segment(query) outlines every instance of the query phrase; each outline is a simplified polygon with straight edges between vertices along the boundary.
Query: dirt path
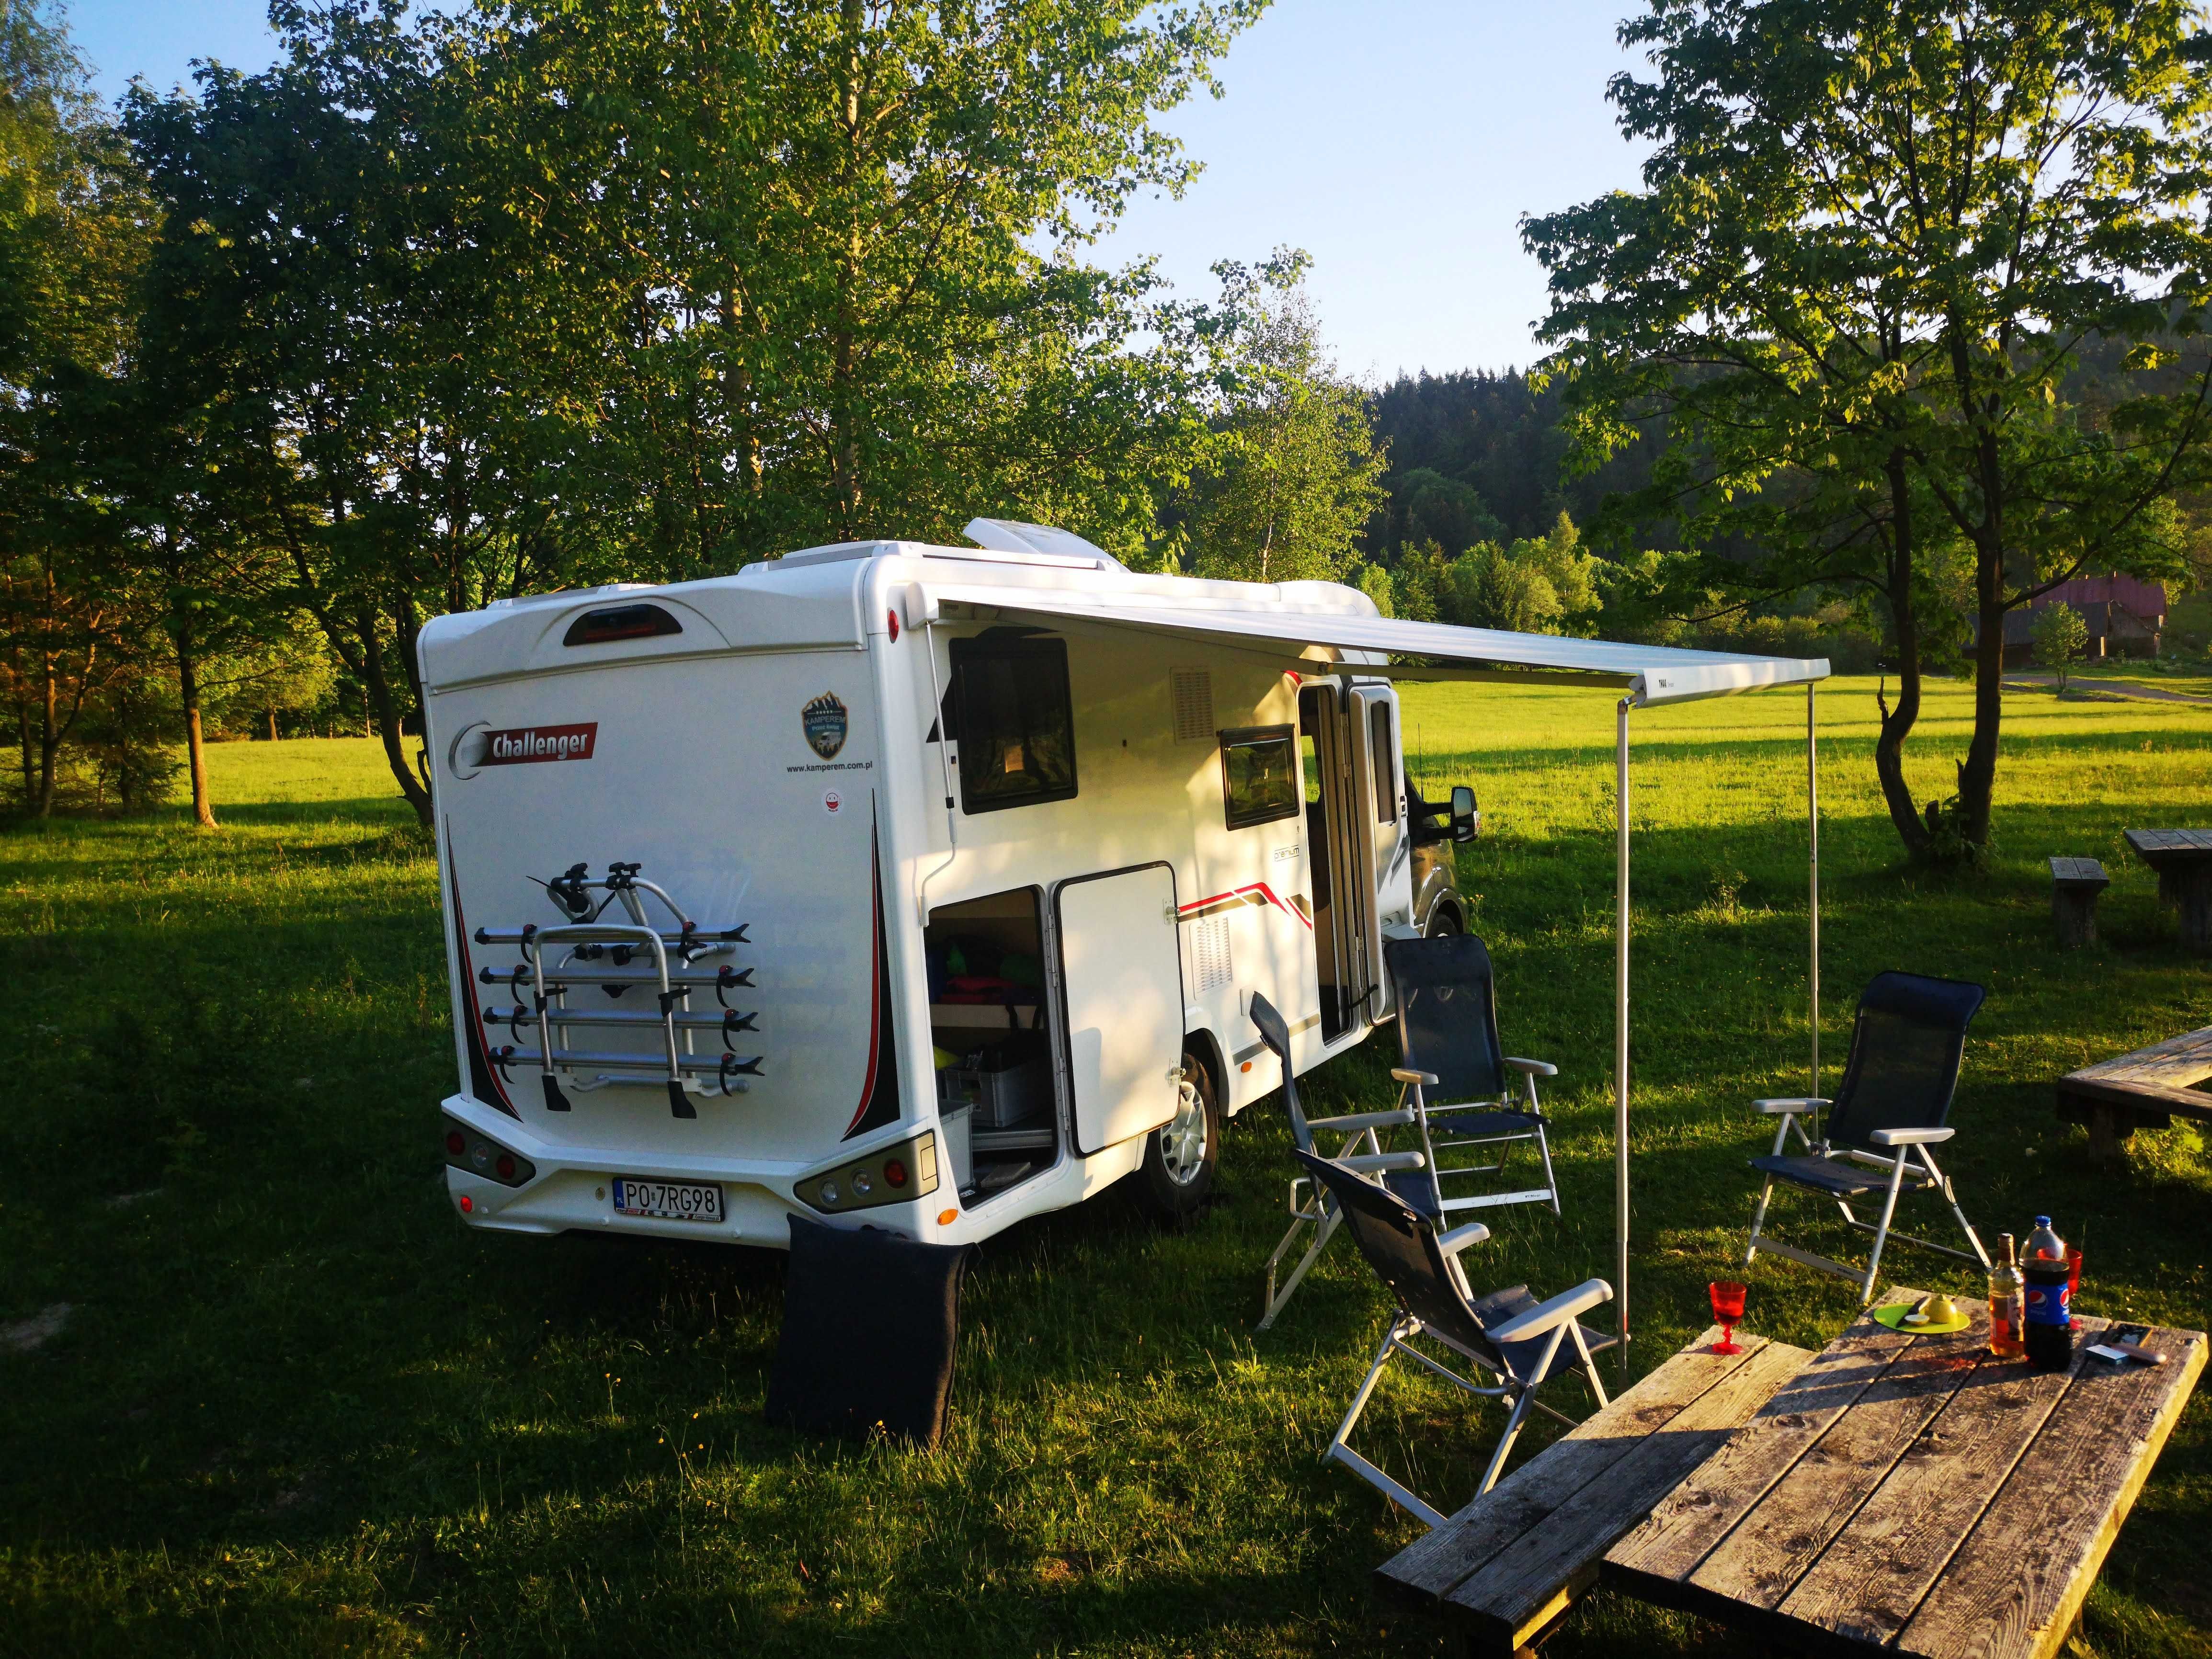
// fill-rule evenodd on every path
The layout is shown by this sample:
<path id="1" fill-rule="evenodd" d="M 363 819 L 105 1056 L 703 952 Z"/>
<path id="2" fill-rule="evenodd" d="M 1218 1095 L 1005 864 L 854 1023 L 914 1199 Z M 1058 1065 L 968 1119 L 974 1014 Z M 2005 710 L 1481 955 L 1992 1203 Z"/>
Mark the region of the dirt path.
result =
<path id="1" fill-rule="evenodd" d="M 2100 694 L 2114 700 L 2143 700 L 2212 707 L 2212 697 L 2180 692 L 2130 681 L 2072 676 L 2063 695 L 2101 701 Z M 2050 690 L 2056 683 L 2056 675 L 2033 673 L 2009 676 L 2003 684 L 2010 690 Z"/>

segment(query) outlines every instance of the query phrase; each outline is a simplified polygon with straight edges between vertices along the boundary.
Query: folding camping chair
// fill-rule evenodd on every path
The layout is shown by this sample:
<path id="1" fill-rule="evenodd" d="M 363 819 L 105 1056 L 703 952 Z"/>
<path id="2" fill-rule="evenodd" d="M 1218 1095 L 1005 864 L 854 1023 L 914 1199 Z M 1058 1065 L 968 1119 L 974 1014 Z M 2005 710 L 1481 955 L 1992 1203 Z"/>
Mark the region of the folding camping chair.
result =
<path id="1" fill-rule="evenodd" d="M 1385 961 L 1395 989 L 1401 1064 L 1391 1075 L 1402 1085 L 1401 1105 L 1410 1103 L 1428 1167 L 1421 1177 L 1395 1184 L 1394 1189 L 1433 1218 L 1460 1210 L 1547 1200 L 1557 1215 L 1560 1206 L 1535 1079 L 1557 1076 L 1556 1066 L 1503 1054 L 1497 1026 L 1493 970 L 1483 941 L 1469 933 L 1390 941 L 1384 947 Z M 1542 1187 L 1446 1196 L 1444 1181 L 1502 1175 L 1516 1143 L 1534 1140 L 1542 1165 Z M 1470 1149 L 1487 1157 L 1495 1149 L 1496 1161 L 1448 1167 L 1442 1156 Z M 1509 1098 L 1508 1070 L 1519 1073 L 1525 1087 L 1525 1106 Z"/>
<path id="2" fill-rule="evenodd" d="M 1743 1263 L 1747 1267 L 1762 1248 L 1796 1262 L 1859 1282 L 1863 1307 L 1873 1298 L 1878 1268 L 1900 1194 L 1940 1189 L 1972 1249 L 1972 1254 L 1899 1232 L 1898 1239 L 1990 1268 L 1988 1255 L 1929 1151 L 1956 1132 L 1945 1126 L 1960 1071 L 1967 1027 L 1985 997 L 1983 987 L 1890 970 L 1877 975 L 1862 994 L 1843 1079 L 1837 1097 L 1760 1099 L 1753 1106 L 1780 1119 L 1771 1153 L 1748 1160 L 1765 1177 Z M 1863 1270 L 1762 1236 L 1777 1182 L 1827 1195 L 1851 1225 L 1875 1234 L 1869 1259 Z M 1869 1223 L 1855 1214 L 1850 1201 L 1878 1191 L 1884 1194 L 1880 1220 Z M 1786 1141 L 1793 1132 L 1805 1152 L 1785 1155 Z M 1796 1121 L 1802 1115 L 1812 1120 L 1811 1135 Z M 1819 1115 L 1830 1109 L 1825 1135 Z"/>
<path id="3" fill-rule="evenodd" d="M 1578 1324 L 1580 1314 L 1613 1298 L 1612 1286 L 1596 1278 L 1540 1304 L 1522 1285 L 1477 1299 L 1469 1291 L 1458 1257 L 1465 1247 L 1489 1237 L 1487 1226 L 1474 1221 L 1439 1235 L 1430 1218 L 1392 1193 L 1339 1164 L 1299 1152 L 1296 1156 L 1331 1197 L 1363 1254 L 1397 1299 L 1397 1309 L 1370 1367 L 1324 1455 L 1342 1463 L 1434 1528 L 1447 1517 L 1349 1447 L 1348 1439 L 1387 1364 L 1400 1352 L 1471 1394 L 1510 1401 L 1512 1406 L 1504 1433 L 1490 1459 L 1477 1495 L 1495 1485 L 1525 1419 L 1532 1407 L 1571 1426 L 1573 1420 L 1534 1399 L 1535 1391 L 1551 1376 L 1571 1370 L 1581 1372 L 1601 1408 L 1608 1402 L 1591 1357 L 1613 1342 Z M 1473 1382 L 1411 1345 L 1425 1335 L 1499 1381 L 1492 1387 Z"/>
<path id="4" fill-rule="evenodd" d="M 1419 1170 L 1425 1160 L 1420 1152 L 1383 1152 L 1375 1133 L 1378 1129 L 1411 1125 L 1414 1114 L 1403 1109 L 1310 1120 L 1303 1114 L 1291 1059 L 1286 1021 L 1262 994 L 1253 993 L 1249 1013 L 1263 1042 L 1280 1064 L 1285 1097 L 1297 1152 L 1315 1152 L 1314 1131 L 1345 1133 L 1336 1162 L 1363 1174 L 1400 1175 Z M 1289 1204 L 1291 1224 L 1267 1261 L 1265 1305 L 1258 1329 L 1268 1329 L 1337 1230 L 1340 1218 L 1333 1198 L 1303 1175 L 1291 1182 Z M 1309 1247 L 1278 1292 L 1276 1271 L 1304 1228 L 1315 1229 Z M 1368 1149 L 1364 1154 L 1355 1151 L 1364 1140 Z"/>

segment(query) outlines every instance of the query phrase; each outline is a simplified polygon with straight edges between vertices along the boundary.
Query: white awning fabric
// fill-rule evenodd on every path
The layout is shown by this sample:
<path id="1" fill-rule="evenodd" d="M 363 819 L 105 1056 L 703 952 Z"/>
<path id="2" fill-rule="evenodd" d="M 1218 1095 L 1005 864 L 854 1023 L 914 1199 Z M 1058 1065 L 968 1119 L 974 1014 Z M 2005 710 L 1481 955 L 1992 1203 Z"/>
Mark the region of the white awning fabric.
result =
<path id="1" fill-rule="evenodd" d="M 1234 605 L 1203 599 L 1181 603 L 1157 592 L 1124 595 L 1095 590 L 930 582 L 925 589 L 932 599 L 1083 619 L 1125 626 L 1170 629 L 1243 641 L 1267 641 L 1299 651 L 1312 646 L 1420 657 L 1457 664 L 1571 672 L 1588 675 L 1594 684 L 1622 687 L 1637 707 L 1670 704 L 1771 687 L 1808 684 L 1828 677 L 1828 661 L 1726 653 L 1459 627 L 1298 606 Z"/>

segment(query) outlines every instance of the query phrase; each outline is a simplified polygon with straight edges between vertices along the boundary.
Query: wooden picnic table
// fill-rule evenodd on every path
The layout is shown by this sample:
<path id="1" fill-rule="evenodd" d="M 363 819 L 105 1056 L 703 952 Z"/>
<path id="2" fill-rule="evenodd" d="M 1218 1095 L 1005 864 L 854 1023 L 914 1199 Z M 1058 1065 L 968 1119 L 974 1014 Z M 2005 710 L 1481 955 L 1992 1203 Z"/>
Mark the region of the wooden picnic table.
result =
<path id="1" fill-rule="evenodd" d="M 2124 836 L 2136 854 L 2158 873 L 2160 900 L 2179 907 L 2184 945 L 2200 953 L 2212 953 L 2212 830 L 2194 829 L 2127 830 Z"/>
<path id="2" fill-rule="evenodd" d="M 1595 1583 L 1605 1550 L 1741 1426 L 1814 1356 L 1803 1350 L 1739 1332 L 1740 1353 L 1728 1357 L 1711 1352 L 1722 1333 L 1715 1325 L 1695 1344 L 1670 1358 L 1376 1571 L 1377 1587 L 1400 1600 L 1437 1613 L 1467 1638 L 1474 1653 L 1498 1659 L 1528 1650 Z"/>
<path id="3" fill-rule="evenodd" d="M 2191 1086 L 2212 1077 L 2212 1026 L 2075 1070 L 2057 1082 L 2058 1114 L 2062 1120 L 2087 1124 L 2093 1155 L 2105 1160 L 2118 1155 L 2123 1143 L 2136 1129 L 2168 1127 L 2173 1114 L 2212 1121 L 2212 1095 Z"/>
<path id="4" fill-rule="evenodd" d="M 1606 1553 L 1601 1581 L 1635 1596 L 1735 1624 L 1782 1646 L 1954 1659 L 2045 1659 L 2066 1640 L 2086 1594 L 2206 1362 L 2203 1333 L 2154 1328 L 2144 1345 L 2168 1355 L 2166 1364 L 2112 1366 L 2085 1352 L 2108 1321 L 2084 1316 L 2071 1368 L 2046 1375 L 1988 1355 L 1986 1308 L 1978 1308 L 1967 1329 L 1948 1336 L 1908 1336 L 1879 1323 L 1869 1311 L 1773 1394 L 1753 1418 Z M 1917 1299 L 1919 1292 L 1895 1291 L 1883 1303 Z"/>

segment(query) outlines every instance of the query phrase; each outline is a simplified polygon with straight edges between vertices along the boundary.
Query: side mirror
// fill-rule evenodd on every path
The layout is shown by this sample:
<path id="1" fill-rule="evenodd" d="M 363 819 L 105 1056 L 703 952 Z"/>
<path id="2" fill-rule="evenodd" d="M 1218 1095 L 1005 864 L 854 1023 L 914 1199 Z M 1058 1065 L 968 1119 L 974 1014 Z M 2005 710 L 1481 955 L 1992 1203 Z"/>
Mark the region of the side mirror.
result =
<path id="1" fill-rule="evenodd" d="M 1480 814 L 1474 793 L 1471 787 L 1453 786 L 1450 793 L 1450 809 L 1449 815 L 1451 840 L 1456 843 L 1470 842 L 1476 838 L 1480 830 Z"/>

